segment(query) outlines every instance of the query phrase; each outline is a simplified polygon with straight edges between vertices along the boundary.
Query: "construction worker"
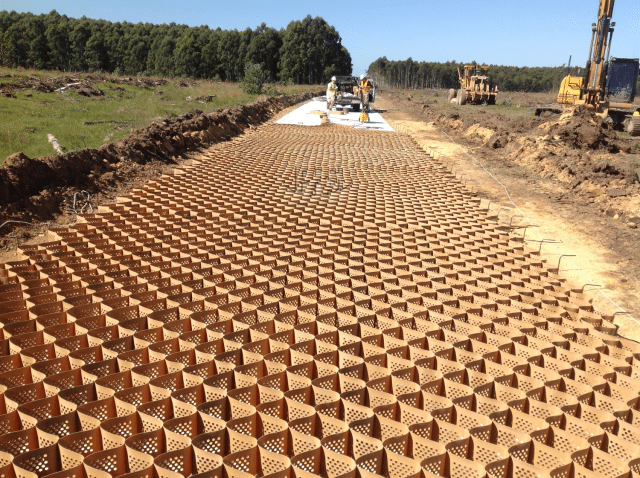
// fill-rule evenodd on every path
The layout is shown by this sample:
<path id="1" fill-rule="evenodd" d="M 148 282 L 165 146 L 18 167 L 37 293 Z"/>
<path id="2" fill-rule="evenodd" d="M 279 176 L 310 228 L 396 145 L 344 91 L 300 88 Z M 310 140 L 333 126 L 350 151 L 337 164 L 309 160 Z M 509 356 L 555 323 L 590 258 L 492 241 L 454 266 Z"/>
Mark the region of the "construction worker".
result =
<path id="1" fill-rule="evenodd" d="M 362 110 L 368 113 L 369 109 L 369 96 L 371 89 L 371 85 L 369 81 L 364 74 L 360 74 L 360 81 L 358 85 L 359 87 L 360 95 Z"/>
<path id="2" fill-rule="evenodd" d="M 327 111 L 331 111 L 331 110 L 335 105 L 337 95 L 338 91 L 338 87 L 336 81 L 337 81 L 335 76 L 333 76 L 330 83 L 327 86 L 327 91 L 326 95 L 327 99 Z"/>

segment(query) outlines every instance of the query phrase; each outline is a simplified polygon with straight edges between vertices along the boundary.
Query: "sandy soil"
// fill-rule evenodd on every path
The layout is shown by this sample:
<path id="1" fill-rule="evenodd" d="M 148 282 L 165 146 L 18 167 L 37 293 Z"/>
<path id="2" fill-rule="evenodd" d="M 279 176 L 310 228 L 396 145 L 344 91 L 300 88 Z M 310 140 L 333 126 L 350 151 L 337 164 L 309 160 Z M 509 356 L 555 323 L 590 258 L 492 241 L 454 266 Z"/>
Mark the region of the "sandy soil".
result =
<path id="1" fill-rule="evenodd" d="M 567 183 L 553 176 L 543 177 L 536 171 L 507 158 L 504 152 L 469 138 L 464 128 L 455 128 L 438 118 L 437 106 L 431 105 L 429 115 L 424 114 L 424 109 L 410 101 L 399 101 L 396 95 L 378 94 L 375 107 L 384 112 L 384 117 L 397 129 L 412 135 L 421 146 L 440 158 L 455 171 L 456 175 L 468 179 L 467 186 L 490 204 L 491 212 L 498 213 L 502 222 L 518 225 L 532 224 L 539 227 L 526 229 L 526 238 L 533 240 L 549 239 L 559 242 L 555 244 L 542 243 L 542 256 L 555 268 L 562 253 L 576 256 L 562 258 L 560 270 L 577 288 L 589 283 L 600 285 L 600 291 L 591 286 L 594 307 L 600 311 L 611 313 L 622 310 L 629 312 L 634 317 L 618 314 L 615 321 L 621 335 L 636 340 L 640 338 L 640 303 L 640 233 L 610 215 L 603 214 L 598 204 L 568 190 Z M 496 125 L 502 123 L 486 113 L 473 116 L 487 117 L 486 123 Z M 532 118 L 530 122 L 536 127 L 546 121 Z M 636 184 L 630 177 L 628 186 L 633 188 Z M 540 247 L 540 243 L 530 242 L 531 247 Z M 617 304 L 618 309 L 601 291 Z M 482 124 L 474 121 L 468 127 Z M 568 151 L 573 148 L 563 145 Z M 503 187 L 492 176 L 502 183 Z"/>

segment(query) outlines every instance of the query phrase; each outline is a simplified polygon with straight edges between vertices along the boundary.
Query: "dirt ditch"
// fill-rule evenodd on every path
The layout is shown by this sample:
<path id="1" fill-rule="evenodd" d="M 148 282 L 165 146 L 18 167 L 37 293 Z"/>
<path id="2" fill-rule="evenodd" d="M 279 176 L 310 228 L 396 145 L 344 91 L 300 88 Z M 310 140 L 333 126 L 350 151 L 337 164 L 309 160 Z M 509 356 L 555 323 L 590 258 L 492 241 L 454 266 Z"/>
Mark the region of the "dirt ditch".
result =
<path id="1" fill-rule="evenodd" d="M 91 195 L 90 203 L 95 206 L 97 201 L 112 200 L 116 194 L 122 194 L 177 165 L 191 153 L 214 143 L 227 140 L 256 125 L 263 123 L 282 110 L 318 95 L 313 93 L 303 93 L 295 95 L 272 97 L 262 96 L 252 103 L 205 114 L 198 110 L 173 118 L 169 118 L 134 132 L 125 138 L 105 145 L 97 149 L 83 149 L 59 155 L 51 155 L 41 158 L 29 158 L 21 153 L 10 156 L 0 167 L 0 225 L 8 220 L 34 223 L 52 220 L 69 213 L 75 197 L 77 201 L 76 210 L 86 203 L 87 194 Z M 2 237 L 12 232 L 22 237 L 28 236 L 32 230 L 29 226 L 12 228 L 13 222 L 1 230 Z"/>

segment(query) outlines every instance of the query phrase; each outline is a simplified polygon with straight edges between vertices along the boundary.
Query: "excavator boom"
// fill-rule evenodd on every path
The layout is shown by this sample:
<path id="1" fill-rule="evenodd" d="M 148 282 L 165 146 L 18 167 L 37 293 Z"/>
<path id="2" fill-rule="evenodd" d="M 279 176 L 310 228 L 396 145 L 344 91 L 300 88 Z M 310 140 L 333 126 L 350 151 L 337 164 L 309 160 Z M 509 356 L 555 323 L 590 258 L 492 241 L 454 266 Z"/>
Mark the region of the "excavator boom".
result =
<path id="1" fill-rule="evenodd" d="M 586 82 L 583 86 L 583 95 L 587 95 L 587 104 L 593 104 L 602 99 L 604 95 L 604 89 L 612 35 L 614 31 L 612 27 L 615 25 L 611 21 L 615 0 L 600 0 L 598 14 L 598 23 L 593 25 L 592 32 L 592 39 L 585 77 Z"/>
<path id="2" fill-rule="evenodd" d="M 599 19 L 605 17 L 611 18 L 614 6 L 615 0 L 600 0 L 600 2 L 598 16 Z"/>
<path id="3" fill-rule="evenodd" d="M 598 21 L 592 25 L 592 34 L 588 59 L 583 77 L 577 77 L 569 75 L 562 81 L 558 97 L 558 103 L 565 104 L 585 104 L 594 108 L 600 102 L 604 100 L 605 92 L 606 75 L 608 70 L 609 54 L 614 25 L 611 21 L 615 0 L 599 0 Z"/>

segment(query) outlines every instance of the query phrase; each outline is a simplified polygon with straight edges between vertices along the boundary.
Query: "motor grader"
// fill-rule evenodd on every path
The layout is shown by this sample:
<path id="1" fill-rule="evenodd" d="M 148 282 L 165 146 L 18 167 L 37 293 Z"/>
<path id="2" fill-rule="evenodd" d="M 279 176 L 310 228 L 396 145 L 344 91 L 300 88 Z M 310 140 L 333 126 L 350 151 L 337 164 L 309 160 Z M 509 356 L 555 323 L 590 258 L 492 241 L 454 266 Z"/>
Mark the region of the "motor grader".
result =
<path id="1" fill-rule="evenodd" d="M 486 74 L 489 67 L 485 65 L 465 65 L 462 73 L 458 67 L 458 71 L 460 86 L 460 90 L 450 89 L 448 95 L 449 102 L 461 105 L 468 103 L 473 104 L 483 104 L 494 105 L 496 101 L 496 97 L 498 93 L 498 86 L 491 87 L 489 76 Z"/>

